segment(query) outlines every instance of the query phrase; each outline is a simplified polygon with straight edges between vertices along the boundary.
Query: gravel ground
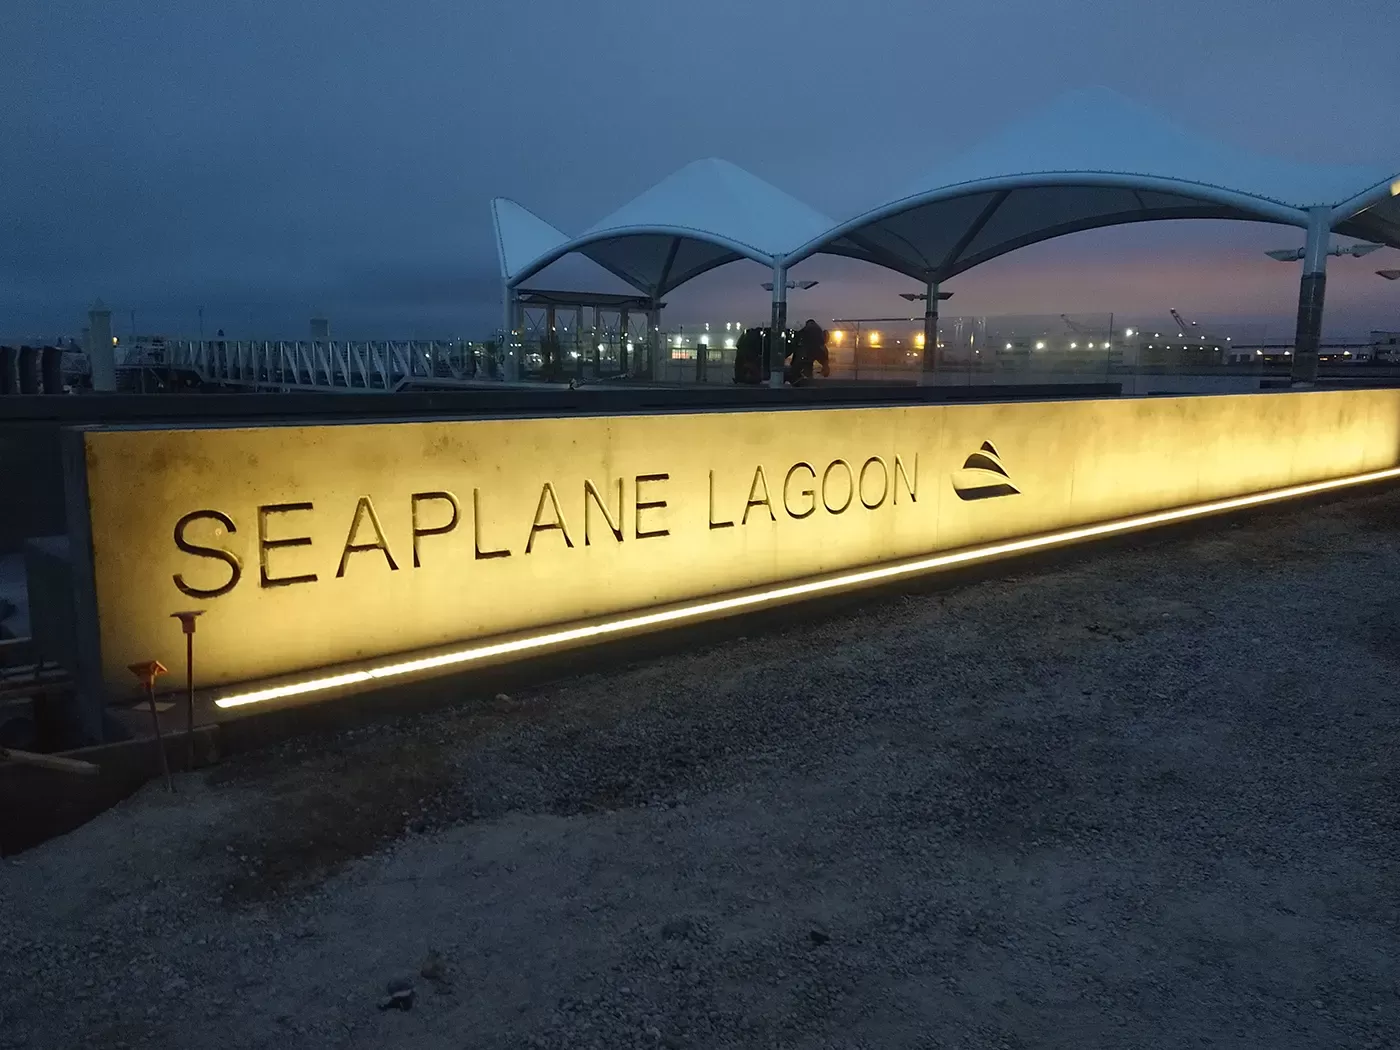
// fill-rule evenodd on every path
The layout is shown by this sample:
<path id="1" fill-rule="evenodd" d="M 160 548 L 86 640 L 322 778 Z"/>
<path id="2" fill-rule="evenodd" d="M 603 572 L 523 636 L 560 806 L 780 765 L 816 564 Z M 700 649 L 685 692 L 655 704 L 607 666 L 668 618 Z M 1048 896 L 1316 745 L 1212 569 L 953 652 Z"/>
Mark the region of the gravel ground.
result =
<path id="1" fill-rule="evenodd" d="M 834 619 L 550 685 L 517 698 L 470 698 L 442 713 L 282 745 L 182 779 L 173 799 L 153 786 L 72 835 L 0 864 L 0 1046 L 208 1048 L 805 1047 L 1368 1047 L 1400 1045 L 1400 835 L 1396 778 L 1400 489 L 1157 538 L 983 583 L 881 599 Z M 413 987 L 412 1010 L 379 1009 L 394 980 Z"/>

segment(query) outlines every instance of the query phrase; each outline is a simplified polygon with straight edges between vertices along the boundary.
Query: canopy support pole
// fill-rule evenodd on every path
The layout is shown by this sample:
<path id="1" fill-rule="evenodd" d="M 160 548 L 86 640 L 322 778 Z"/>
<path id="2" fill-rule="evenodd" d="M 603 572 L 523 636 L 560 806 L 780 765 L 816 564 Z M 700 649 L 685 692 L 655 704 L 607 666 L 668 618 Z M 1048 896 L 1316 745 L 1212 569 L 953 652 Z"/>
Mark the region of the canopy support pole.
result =
<path id="1" fill-rule="evenodd" d="M 517 302 L 516 287 L 508 280 L 504 285 L 503 308 L 503 325 L 500 351 L 503 374 L 507 381 L 518 381 L 520 377 L 519 359 L 515 356 L 513 333 L 516 326 L 517 310 Z"/>
<path id="2" fill-rule="evenodd" d="M 780 388 L 784 385 L 784 337 L 787 327 L 787 269 L 781 265 L 775 265 L 773 272 L 772 308 L 769 346 L 769 387 Z"/>
<path id="3" fill-rule="evenodd" d="M 660 302 L 653 297 L 647 312 L 647 337 L 646 341 L 648 361 L 645 375 L 654 381 L 662 378 L 662 365 L 663 341 L 660 326 Z"/>
<path id="4" fill-rule="evenodd" d="M 923 330 L 924 341 L 922 353 L 919 386 L 931 386 L 935 384 L 937 360 L 937 339 L 939 315 L 939 281 L 930 277 L 926 282 L 925 307 Z"/>
<path id="5" fill-rule="evenodd" d="M 1325 207 L 1310 208 L 1299 295 L 1296 333 L 1292 358 L 1291 377 L 1293 386 L 1310 386 L 1317 378 L 1319 346 L 1325 295 L 1327 257 L 1330 245 L 1330 209 Z"/>

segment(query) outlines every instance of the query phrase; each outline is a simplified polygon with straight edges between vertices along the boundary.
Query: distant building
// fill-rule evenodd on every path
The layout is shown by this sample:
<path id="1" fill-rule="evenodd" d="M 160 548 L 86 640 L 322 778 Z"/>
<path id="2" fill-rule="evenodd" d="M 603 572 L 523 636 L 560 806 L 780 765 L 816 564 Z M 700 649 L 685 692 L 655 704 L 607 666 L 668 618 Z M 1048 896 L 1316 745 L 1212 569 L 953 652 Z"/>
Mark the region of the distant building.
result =
<path id="1" fill-rule="evenodd" d="M 313 317 L 310 321 L 310 339 L 313 341 L 329 341 L 331 337 L 330 330 L 330 322 L 327 317 Z"/>
<path id="2" fill-rule="evenodd" d="M 1400 360 L 1400 332 L 1394 331 L 1372 330 L 1370 334 L 1370 352 L 1372 357 L 1377 360 L 1393 361 Z"/>

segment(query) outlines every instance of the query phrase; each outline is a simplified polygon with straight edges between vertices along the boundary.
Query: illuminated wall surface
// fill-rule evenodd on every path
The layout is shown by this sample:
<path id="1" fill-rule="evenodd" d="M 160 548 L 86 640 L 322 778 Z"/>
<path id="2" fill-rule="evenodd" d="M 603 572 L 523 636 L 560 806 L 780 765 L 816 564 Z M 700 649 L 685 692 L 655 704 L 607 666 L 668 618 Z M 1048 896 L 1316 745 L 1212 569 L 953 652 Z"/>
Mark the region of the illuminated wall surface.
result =
<path id="1" fill-rule="evenodd" d="M 200 686 L 242 682 L 599 617 L 1148 512 L 1393 467 L 1400 461 L 1400 390 L 1157 399 L 210 429 L 88 430 L 78 436 L 86 469 L 102 678 L 113 691 L 131 692 L 130 663 L 157 657 L 183 679 L 183 638 L 171 612 L 201 608 L 196 661 Z"/>

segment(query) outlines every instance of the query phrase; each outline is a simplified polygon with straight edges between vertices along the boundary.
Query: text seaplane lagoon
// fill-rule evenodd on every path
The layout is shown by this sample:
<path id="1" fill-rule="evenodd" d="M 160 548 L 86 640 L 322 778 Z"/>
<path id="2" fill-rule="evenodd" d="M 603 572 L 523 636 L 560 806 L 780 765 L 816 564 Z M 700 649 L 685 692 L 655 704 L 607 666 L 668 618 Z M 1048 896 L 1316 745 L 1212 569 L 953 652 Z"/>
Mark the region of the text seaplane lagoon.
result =
<path id="1" fill-rule="evenodd" d="M 257 586 L 269 588 L 314 584 L 326 577 L 343 578 L 361 563 L 371 563 L 384 571 L 431 568 L 432 546 L 437 543 L 470 542 L 477 561 L 531 555 L 550 542 L 568 549 L 667 537 L 672 531 L 659 520 L 674 504 L 673 477 L 664 471 L 599 483 L 585 477 L 576 487 L 542 480 L 532 519 L 511 522 L 494 513 L 489 493 L 476 486 L 411 493 L 408 534 L 395 537 L 385 528 L 372 494 L 359 496 L 348 522 L 328 519 L 312 501 L 266 503 L 256 506 Z M 711 530 L 751 526 L 758 522 L 801 521 L 818 514 L 872 513 L 918 502 L 920 456 L 837 458 L 820 466 L 800 460 L 772 476 L 760 463 L 752 469 L 745 496 L 728 501 L 718 492 L 715 471 L 708 471 L 707 527 Z M 174 573 L 173 584 L 183 594 L 196 599 L 216 599 L 239 587 L 245 575 L 244 559 L 223 540 L 248 526 L 220 508 L 202 508 L 186 512 L 173 523 L 174 547 L 191 559 L 212 561 L 223 565 L 223 578 L 214 584 L 194 585 L 187 570 Z M 279 553 L 298 548 L 325 551 L 324 571 L 284 572 L 278 565 Z"/>

